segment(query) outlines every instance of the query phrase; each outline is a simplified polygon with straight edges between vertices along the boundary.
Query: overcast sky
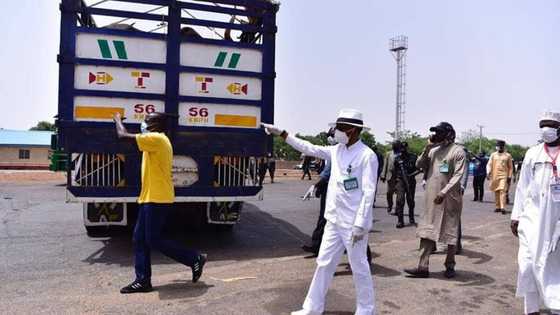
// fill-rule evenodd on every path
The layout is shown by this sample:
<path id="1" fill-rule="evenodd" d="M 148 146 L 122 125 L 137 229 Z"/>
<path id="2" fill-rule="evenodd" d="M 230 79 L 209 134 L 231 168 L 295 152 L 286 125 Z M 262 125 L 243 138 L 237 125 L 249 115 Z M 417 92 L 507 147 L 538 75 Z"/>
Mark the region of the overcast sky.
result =
<path id="1" fill-rule="evenodd" d="M 401 34 L 409 36 L 406 121 L 406 128 L 426 135 L 429 126 L 443 120 L 451 122 L 459 133 L 483 124 L 486 135 L 525 145 L 533 144 L 538 136 L 537 119 L 544 108 L 560 110 L 560 40 L 560 0 L 480 0 L 456 1 L 440 0 L 380 1 L 284 0 L 278 16 L 276 101 L 275 106 L 276 124 L 291 131 L 312 134 L 325 130 L 328 122 L 333 121 L 339 108 L 354 107 L 363 111 L 367 123 L 380 140 L 389 140 L 385 132 L 394 130 L 396 81 L 396 64 L 388 49 L 388 38 Z M 0 128 L 27 129 L 40 120 L 51 120 L 57 110 L 59 22 L 58 0 L 1 1 L 0 22 L 4 45 L 0 52 L 0 95 L 2 110 Z"/>

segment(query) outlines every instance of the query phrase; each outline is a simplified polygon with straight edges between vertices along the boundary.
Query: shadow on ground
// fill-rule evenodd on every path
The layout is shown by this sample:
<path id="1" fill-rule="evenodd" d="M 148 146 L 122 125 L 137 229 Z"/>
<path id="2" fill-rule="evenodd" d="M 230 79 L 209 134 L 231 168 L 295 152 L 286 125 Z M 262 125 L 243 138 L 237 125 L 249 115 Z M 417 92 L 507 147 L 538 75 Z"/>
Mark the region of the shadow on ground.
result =
<path id="1" fill-rule="evenodd" d="M 196 249 L 208 254 L 209 261 L 220 261 L 233 260 L 238 261 L 289 256 L 303 254 L 299 246 L 310 237 L 303 233 L 292 224 L 274 217 L 255 206 L 247 203 L 244 207 L 242 214 L 241 222 L 230 231 L 217 231 L 211 225 L 186 231 L 174 231 L 173 235 L 168 235 L 168 238 L 173 239 L 188 248 Z M 91 264 L 118 264 L 124 266 L 130 266 L 133 262 L 133 250 L 132 237 L 130 231 L 117 234 L 110 238 L 99 240 L 104 246 L 92 253 L 82 261 Z M 152 256 L 152 264 L 159 264 L 174 263 L 173 261 L 155 252 Z M 172 221 L 171 217 L 168 221 Z"/>

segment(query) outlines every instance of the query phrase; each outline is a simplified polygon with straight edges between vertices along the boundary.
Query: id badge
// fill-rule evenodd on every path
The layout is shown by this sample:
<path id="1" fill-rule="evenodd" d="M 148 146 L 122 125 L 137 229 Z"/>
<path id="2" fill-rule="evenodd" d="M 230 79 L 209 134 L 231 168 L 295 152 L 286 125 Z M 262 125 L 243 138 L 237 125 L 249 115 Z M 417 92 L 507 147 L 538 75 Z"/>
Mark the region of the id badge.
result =
<path id="1" fill-rule="evenodd" d="M 560 184 L 551 184 L 550 186 L 551 190 L 551 194 L 553 202 L 557 203 L 560 202 Z"/>
<path id="2" fill-rule="evenodd" d="M 443 164 L 439 167 L 440 174 L 441 173 L 445 174 L 449 173 L 449 164 L 445 163 Z"/>
<path id="3" fill-rule="evenodd" d="M 358 183 L 357 178 L 351 177 L 353 178 L 349 178 L 343 181 L 344 187 L 346 191 L 349 191 L 357 189 L 359 187 Z"/>

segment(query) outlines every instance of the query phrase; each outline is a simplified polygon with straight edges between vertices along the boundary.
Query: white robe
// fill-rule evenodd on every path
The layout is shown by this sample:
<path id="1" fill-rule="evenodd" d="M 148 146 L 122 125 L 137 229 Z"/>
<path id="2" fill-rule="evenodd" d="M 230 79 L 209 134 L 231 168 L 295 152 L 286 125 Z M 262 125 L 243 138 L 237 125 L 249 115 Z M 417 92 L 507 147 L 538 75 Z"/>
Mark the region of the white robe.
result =
<path id="1" fill-rule="evenodd" d="M 538 293 L 547 308 L 556 310 L 560 310 L 560 245 L 557 240 L 560 236 L 560 202 L 553 202 L 550 187 L 554 181 L 552 161 L 544 149 L 544 145 L 540 144 L 529 149 L 524 160 L 516 192 L 515 200 L 511 219 L 519 221 L 519 240 L 517 296 L 524 297 L 530 294 Z M 560 169 L 560 158 L 557 158 L 557 163 Z"/>

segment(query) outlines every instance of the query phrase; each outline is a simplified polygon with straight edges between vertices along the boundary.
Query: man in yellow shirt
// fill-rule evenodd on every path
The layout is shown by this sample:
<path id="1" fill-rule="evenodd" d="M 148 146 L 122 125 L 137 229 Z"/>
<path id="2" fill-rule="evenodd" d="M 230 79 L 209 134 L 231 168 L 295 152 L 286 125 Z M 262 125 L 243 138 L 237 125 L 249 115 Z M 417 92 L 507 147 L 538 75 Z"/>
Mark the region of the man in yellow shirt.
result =
<path id="1" fill-rule="evenodd" d="M 512 156 L 505 151 L 505 141 L 499 140 L 496 143 L 496 151 L 490 156 L 487 168 L 488 179 L 490 182 L 490 190 L 495 191 L 495 200 L 496 208 L 495 212 L 500 212 L 505 215 L 506 211 L 507 193 L 513 173 L 513 163 Z"/>
<path id="2" fill-rule="evenodd" d="M 201 275 L 207 257 L 194 250 L 185 249 L 179 244 L 173 241 L 162 238 L 162 232 L 166 217 L 172 208 L 174 200 L 174 188 L 172 180 L 172 167 L 173 151 L 172 146 L 166 134 L 166 116 L 162 113 L 152 113 L 147 116 L 141 127 L 142 134 L 129 134 L 123 125 L 121 116 L 117 113 L 114 117 L 118 139 L 134 139 L 140 151 L 142 151 L 141 182 L 142 186 L 140 195 L 138 199 L 139 209 L 133 237 L 135 256 L 135 267 L 136 279 L 126 287 L 122 288 L 120 292 L 124 294 L 129 293 L 148 292 L 152 290 L 151 279 L 151 250 L 155 249 L 178 262 L 191 267 L 192 271 L 192 281 L 197 282 Z"/>

